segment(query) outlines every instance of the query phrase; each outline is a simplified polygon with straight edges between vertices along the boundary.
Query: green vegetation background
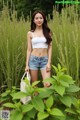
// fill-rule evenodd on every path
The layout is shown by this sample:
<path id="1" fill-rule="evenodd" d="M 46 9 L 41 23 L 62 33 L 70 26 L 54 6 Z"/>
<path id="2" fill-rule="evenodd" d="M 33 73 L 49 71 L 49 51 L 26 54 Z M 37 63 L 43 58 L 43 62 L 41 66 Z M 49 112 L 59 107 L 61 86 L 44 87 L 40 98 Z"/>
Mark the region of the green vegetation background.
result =
<path id="1" fill-rule="evenodd" d="M 13 86 L 19 86 L 22 75 L 24 73 L 26 57 L 27 43 L 26 34 L 28 33 L 26 32 L 30 30 L 30 26 L 29 17 L 27 21 L 26 22 L 23 16 L 21 17 L 20 21 L 17 21 L 16 16 L 17 15 L 16 11 L 13 12 L 12 17 L 13 20 L 11 22 L 8 9 L 5 7 L 2 12 L 2 14 L 0 18 L 0 85 L 1 93 L 7 86 L 10 90 L 12 87 Z M 53 46 L 52 59 L 52 63 L 53 65 L 57 65 L 58 63 L 62 64 L 60 65 L 67 68 L 67 74 L 71 75 L 75 81 L 78 86 L 80 86 L 80 19 L 78 14 L 75 10 L 75 6 L 74 5 L 72 6 L 62 10 L 62 13 L 60 14 L 54 9 L 53 13 L 54 17 L 54 19 L 49 21 L 48 23 L 50 28 L 51 28 L 53 35 Z"/>

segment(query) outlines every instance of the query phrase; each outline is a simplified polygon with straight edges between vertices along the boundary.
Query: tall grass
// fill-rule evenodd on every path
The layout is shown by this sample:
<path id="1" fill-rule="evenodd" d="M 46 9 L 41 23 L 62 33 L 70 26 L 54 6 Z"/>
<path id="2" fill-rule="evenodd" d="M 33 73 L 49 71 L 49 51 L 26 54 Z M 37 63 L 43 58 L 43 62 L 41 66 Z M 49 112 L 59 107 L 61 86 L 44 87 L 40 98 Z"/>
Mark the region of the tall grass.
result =
<path id="1" fill-rule="evenodd" d="M 53 32 L 53 63 L 57 64 L 55 60 L 55 56 L 56 58 L 58 63 L 59 61 L 62 65 L 63 66 L 67 68 L 67 73 L 71 75 L 75 80 L 79 87 L 80 85 L 80 18 L 78 16 L 77 12 L 74 12 L 76 8 L 74 7 L 76 6 L 72 6 L 67 8 L 63 10 L 62 9 L 62 13 L 60 16 L 55 10 L 54 13 L 54 20 L 52 24 L 52 22 L 50 23 L 52 27 L 51 28 Z M 56 53 L 56 57 L 55 55 Z"/>
<path id="2" fill-rule="evenodd" d="M 11 22 L 8 14 L 8 10 L 5 8 L 2 13 L 2 15 L 0 18 L 0 84 L 0 88 L 4 88 L 5 86 L 11 89 L 13 85 L 18 86 L 19 86 L 21 77 L 23 73 L 25 68 L 26 52 L 26 44 L 27 46 L 26 35 L 27 32 L 30 28 L 30 22 L 25 22 L 23 18 L 19 21 L 16 20 L 15 15 L 16 17 L 16 12 L 15 12 L 12 17 L 13 19 Z M 80 85 L 80 45 L 80 21 L 78 18 L 77 12 L 76 14 L 74 11 L 75 7 L 74 6 L 70 7 L 69 7 L 63 10 L 61 15 L 59 15 L 59 13 L 54 10 L 53 12 L 54 16 L 54 19 L 48 23 L 53 33 L 53 49 L 52 60 L 52 64 L 57 65 L 58 62 L 62 64 L 61 65 L 67 68 L 67 73 L 71 75 L 75 80 L 79 87 Z"/>
<path id="3" fill-rule="evenodd" d="M 20 79 L 21 79 L 21 75 L 23 74 L 25 64 L 26 48 L 26 37 L 27 29 L 29 29 L 28 25 L 29 25 L 26 21 L 26 23 L 22 20 L 21 19 L 19 23 L 17 20 L 16 20 L 14 15 L 16 15 L 15 13 L 13 16 L 13 22 L 12 20 L 11 22 L 9 17 L 7 8 L 5 8 L 5 11 L 4 9 L 1 17 L 0 20 L 0 77 L 1 85 L 3 88 L 5 84 L 6 85 L 11 89 L 12 85 L 19 85 Z"/>

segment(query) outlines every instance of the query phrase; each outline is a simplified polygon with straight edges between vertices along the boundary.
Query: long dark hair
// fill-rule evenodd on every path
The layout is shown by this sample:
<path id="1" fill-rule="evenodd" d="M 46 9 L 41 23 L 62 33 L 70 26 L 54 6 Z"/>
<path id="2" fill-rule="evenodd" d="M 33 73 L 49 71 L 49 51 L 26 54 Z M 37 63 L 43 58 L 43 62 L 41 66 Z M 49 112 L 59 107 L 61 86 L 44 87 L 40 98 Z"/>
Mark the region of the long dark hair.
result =
<path id="1" fill-rule="evenodd" d="M 31 23 L 31 31 L 35 31 L 36 27 L 36 24 L 34 22 L 34 18 L 37 13 L 40 13 L 43 17 L 44 21 L 42 26 L 43 30 L 43 33 L 46 39 L 47 39 L 46 43 L 49 44 L 51 44 L 49 43 L 53 40 L 52 39 L 50 35 L 51 31 L 47 24 L 47 21 L 45 16 L 43 12 L 41 11 L 35 11 L 32 16 Z"/>

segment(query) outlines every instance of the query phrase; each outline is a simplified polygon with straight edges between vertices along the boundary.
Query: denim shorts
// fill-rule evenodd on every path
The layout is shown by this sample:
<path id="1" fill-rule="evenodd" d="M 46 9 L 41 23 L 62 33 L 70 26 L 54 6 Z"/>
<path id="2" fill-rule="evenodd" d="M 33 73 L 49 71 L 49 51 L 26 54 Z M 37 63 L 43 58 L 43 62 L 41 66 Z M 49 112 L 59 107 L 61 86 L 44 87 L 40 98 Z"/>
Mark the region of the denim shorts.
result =
<path id="1" fill-rule="evenodd" d="M 32 55 L 31 54 L 29 61 L 29 68 L 32 70 L 36 70 L 41 69 L 39 70 L 46 69 L 46 65 L 48 61 L 48 56 L 39 57 Z"/>

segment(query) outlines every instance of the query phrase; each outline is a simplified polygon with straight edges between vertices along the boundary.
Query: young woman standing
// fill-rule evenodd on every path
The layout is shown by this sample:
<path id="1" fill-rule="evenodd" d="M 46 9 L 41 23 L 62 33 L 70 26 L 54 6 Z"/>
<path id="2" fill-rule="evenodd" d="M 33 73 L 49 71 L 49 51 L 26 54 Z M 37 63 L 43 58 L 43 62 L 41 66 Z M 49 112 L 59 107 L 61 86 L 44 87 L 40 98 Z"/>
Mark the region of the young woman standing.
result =
<path id="1" fill-rule="evenodd" d="M 28 72 L 30 71 L 31 79 L 33 83 L 35 81 L 38 80 L 38 71 L 40 68 L 41 72 L 41 74 L 44 81 L 45 78 L 49 78 L 50 76 L 51 64 L 52 48 L 52 44 L 51 31 L 47 24 L 47 21 L 45 15 L 44 16 L 43 12 L 39 11 L 35 11 L 33 14 L 31 22 L 31 29 L 32 30 L 28 31 L 27 36 L 27 45 L 28 43 L 27 50 L 27 55 L 26 64 L 25 71 L 29 71 Z M 50 86 L 50 85 L 49 81 L 48 83 L 44 83 L 45 88 L 46 87 Z"/>

